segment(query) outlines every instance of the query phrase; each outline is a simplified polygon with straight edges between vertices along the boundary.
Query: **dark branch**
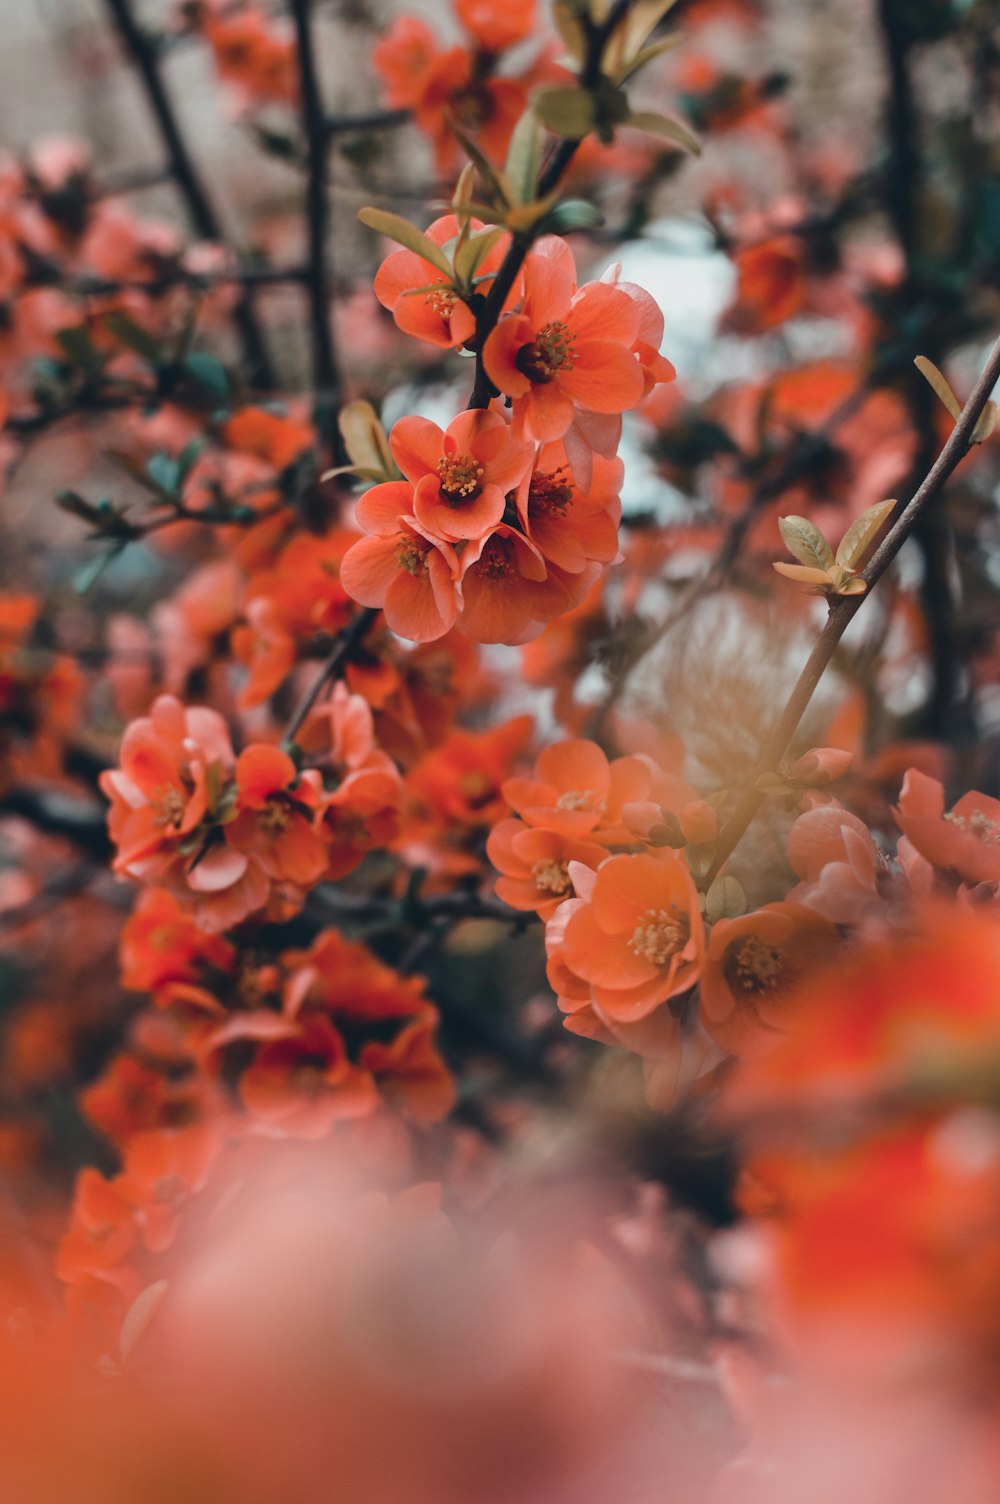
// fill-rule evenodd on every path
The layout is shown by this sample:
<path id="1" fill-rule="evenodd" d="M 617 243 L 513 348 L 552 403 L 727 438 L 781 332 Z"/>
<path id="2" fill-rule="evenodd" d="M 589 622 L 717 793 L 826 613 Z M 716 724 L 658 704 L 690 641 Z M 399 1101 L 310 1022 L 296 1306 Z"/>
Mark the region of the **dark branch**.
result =
<path id="1" fill-rule="evenodd" d="M 117 30 L 138 72 L 151 110 L 155 118 L 167 156 L 170 172 L 184 200 L 198 236 L 222 243 L 221 226 L 189 152 L 161 75 L 156 47 L 134 18 L 129 0 L 105 0 Z M 251 381 L 266 386 L 274 385 L 270 362 L 249 298 L 244 296 L 234 313 L 234 320 L 240 333 Z"/>

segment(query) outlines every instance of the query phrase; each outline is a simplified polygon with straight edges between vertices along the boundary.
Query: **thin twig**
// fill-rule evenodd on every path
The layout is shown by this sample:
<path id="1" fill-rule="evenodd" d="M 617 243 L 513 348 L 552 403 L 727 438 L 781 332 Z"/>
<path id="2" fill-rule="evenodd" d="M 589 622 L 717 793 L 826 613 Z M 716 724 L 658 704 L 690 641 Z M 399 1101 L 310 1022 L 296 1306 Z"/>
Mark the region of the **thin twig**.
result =
<path id="1" fill-rule="evenodd" d="M 971 447 L 976 425 L 1000 376 L 1000 342 L 999 338 L 939 457 L 886 536 L 863 573 L 867 588 L 866 594 L 838 597 L 831 605 L 828 619 L 774 728 L 767 739 L 743 795 L 719 835 L 715 858 L 703 881 L 706 887 L 713 881 L 751 823 L 764 797 L 756 785 L 762 774 L 776 771 L 807 707 L 848 626 L 870 592 L 900 551 L 927 505 L 934 500 Z"/>
<path id="2" fill-rule="evenodd" d="M 395 109 L 393 110 L 375 110 L 361 114 L 326 115 L 325 120 L 325 129 L 329 135 L 349 134 L 355 132 L 399 127 L 409 122 L 413 118 L 409 109 Z"/>
<path id="3" fill-rule="evenodd" d="M 477 346 L 475 379 L 469 405 L 471 409 L 486 409 L 496 392 L 484 366 L 483 355 L 486 340 L 496 324 L 534 240 L 534 233 L 515 234 L 490 289 L 477 322 Z M 579 88 L 584 91 L 594 89 L 601 82 L 601 64 L 607 43 L 628 13 L 632 0 L 616 0 L 601 25 L 588 24 L 587 48 L 579 76 Z M 541 201 L 556 190 L 576 153 L 581 141 L 562 140 L 554 150 L 539 180 L 536 196 Z"/>
<path id="4" fill-rule="evenodd" d="M 106 0 L 116 28 L 139 74 L 151 110 L 155 118 L 167 156 L 171 174 L 184 200 L 196 232 L 203 238 L 223 243 L 221 226 L 189 152 L 161 75 L 156 47 L 133 16 L 129 0 Z M 250 379 L 266 386 L 274 385 L 269 357 L 248 296 L 242 299 L 233 316 L 242 340 Z"/>
<path id="5" fill-rule="evenodd" d="M 310 14 L 310 0 L 290 0 L 296 29 L 303 127 L 306 141 L 306 214 L 308 230 L 308 277 L 306 282 L 310 306 L 310 332 L 314 386 L 316 390 L 316 419 L 319 430 L 336 465 L 344 462 L 336 419 L 341 389 L 332 324 L 328 255 L 329 205 L 327 196 L 326 171 L 329 125 L 324 112 L 317 73 Z"/>
<path id="6" fill-rule="evenodd" d="M 367 607 L 359 610 L 351 622 L 338 637 L 314 681 L 298 703 L 285 729 L 283 739 L 287 742 L 293 741 L 304 722 L 316 703 L 325 685 L 340 676 L 355 648 L 359 645 L 370 630 L 380 613 L 377 608 Z"/>

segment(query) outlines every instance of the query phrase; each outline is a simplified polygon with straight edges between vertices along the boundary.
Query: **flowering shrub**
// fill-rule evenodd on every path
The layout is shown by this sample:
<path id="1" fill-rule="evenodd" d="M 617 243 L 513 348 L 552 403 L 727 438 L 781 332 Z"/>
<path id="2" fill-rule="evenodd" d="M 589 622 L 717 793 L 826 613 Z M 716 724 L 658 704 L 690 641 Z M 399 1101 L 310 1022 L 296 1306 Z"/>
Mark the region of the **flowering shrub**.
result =
<path id="1" fill-rule="evenodd" d="M 61 134 L 0 160 L 0 433 L 5 561 L 0 583 L 0 1345 L 4 1456 L 19 1499 L 321 1500 L 335 1488 L 362 1501 L 796 1501 L 985 1504 L 996 1497 L 1000 1338 L 1000 789 L 997 785 L 996 388 L 1000 350 L 980 348 L 996 311 L 996 121 L 986 106 L 1000 51 L 990 7 L 881 2 L 873 20 L 890 92 L 884 119 L 814 121 L 788 78 L 803 61 L 778 0 L 688 0 L 621 0 L 457 0 L 449 14 L 327 15 L 306 1 L 186 0 L 147 8 L 111 0 L 107 10 L 163 140 L 165 173 L 195 232 L 135 211 L 103 155 Z M 173 51 L 194 53 L 219 83 L 228 130 L 302 179 L 290 215 L 250 193 L 233 249 L 169 76 Z M 705 328 L 679 263 L 720 289 Z M 376 104 L 351 106 L 354 65 L 378 79 Z M 968 108 L 942 85 L 961 60 Z M 360 229 L 339 211 L 358 190 Z"/>

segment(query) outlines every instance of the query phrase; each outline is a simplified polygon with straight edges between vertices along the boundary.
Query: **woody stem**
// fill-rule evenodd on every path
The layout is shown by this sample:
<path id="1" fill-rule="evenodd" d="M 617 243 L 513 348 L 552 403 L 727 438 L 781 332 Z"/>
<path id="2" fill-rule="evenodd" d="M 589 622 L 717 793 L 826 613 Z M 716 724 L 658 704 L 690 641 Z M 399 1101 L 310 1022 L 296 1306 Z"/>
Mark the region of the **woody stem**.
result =
<path id="1" fill-rule="evenodd" d="M 220 223 L 189 152 L 161 74 L 156 47 L 136 20 L 128 0 L 106 0 L 117 31 L 137 70 L 167 154 L 170 174 L 183 198 L 196 233 L 203 238 L 224 243 Z M 272 386 L 274 381 L 269 356 L 246 291 L 232 315 L 239 331 L 251 379 L 265 386 Z"/>
<path id="2" fill-rule="evenodd" d="M 802 717 L 847 628 L 871 590 L 892 563 L 929 503 L 934 500 L 972 445 L 974 431 L 1000 375 L 1000 337 L 938 458 L 887 534 L 862 575 L 868 588 L 864 594 L 838 597 L 777 722 L 765 742 L 745 790 L 719 835 L 714 859 L 702 882 L 707 889 L 748 829 L 764 798 L 757 785 L 763 774 L 775 772 L 790 743 Z"/>
<path id="3" fill-rule="evenodd" d="M 336 420 L 341 390 L 333 333 L 329 287 L 328 235 L 330 218 L 325 169 L 331 128 L 323 107 L 317 71 L 310 11 L 311 0 L 290 0 L 296 31 L 303 128 L 306 142 L 306 214 L 308 229 L 307 289 L 310 308 L 310 332 L 317 425 L 337 465 L 344 462 Z"/>
<path id="4" fill-rule="evenodd" d="M 486 340 L 497 324 L 505 303 L 530 249 L 537 232 L 533 231 L 514 236 L 477 320 L 476 342 L 477 346 L 475 382 L 468 406 L 472 409 L 486 409 L 496 392 L 483 364 L 483 352 Z M 603 54 L 608 42 L 629 11 L 632 0 L 615 0 L 605 20 L 599 26 L 589 23 L 586 54 L 579 74 L 580 89 L 594 89 L 600 81 Z M 538 183 L 537 196 L 541 201 L 558 187 L 581 142 L 563 139 L 555 149 Z"/>

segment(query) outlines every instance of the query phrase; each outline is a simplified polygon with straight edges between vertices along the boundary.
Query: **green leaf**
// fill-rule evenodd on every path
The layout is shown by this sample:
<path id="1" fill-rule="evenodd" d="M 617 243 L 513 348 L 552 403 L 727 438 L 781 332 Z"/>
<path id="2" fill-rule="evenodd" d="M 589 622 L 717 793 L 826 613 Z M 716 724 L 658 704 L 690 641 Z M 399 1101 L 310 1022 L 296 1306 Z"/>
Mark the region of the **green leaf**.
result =
<path id="1" fill-rule="evenodd" d="M 374 408 L 369 402 L 359 399 L 346 404 L 340 411 L 338 425 L 349 457 L 353 463 L 350 469 L 363 473 L 370 472 L 379 480 L 395 479 L 399 473 L 392 456 L 383 426 Z M 335 472 L 328 472 L 325 478 L 334 476 Z"/>
<path id="2" fill-rule="evenodd" d="M 713 881 L 705 896 L 705 915 L 711 924 L 725 918 L 738 918 L 747 913 L 748 905 L 745 891 L 737 879 L 731 876 L 720 876 Z"/>
<path id="3" fill-rule="evenodd" d="M 123 550 L 124 544 L 117 544 L 111 548 L 99 554 L 76 572 L 73 578 L 73 587 L 76 592 L 81 595 L 87 594 L 101 577 L 107 568 L 119 555 Z"/>
<path id="4" fill-rule="evenodd" d="M 221 401 L 225 401 L 231 394 L 231 385 L 229 376 L 222 362 L 216 357 L 205 352 L 194 351 L 187 354 L 181 363 L 184 371 L 189 377 Z"/>
<path id="5" fill-rule="evenodd" d="M 914 364 L 928 382 L 953 419 L 957 421 L 961 412 L 961 408 L 949 383 L 937 366 L 926 357 L 919 356 L 914 359 Z"/>
<path id="6" fill-rule="evenodd" d="M 681 33 L 676 33 L 640 49 L 615 75 L 615 81 L 620 85 L 627 81 L 643 66 L 677 47 L 685 39 Z"/>
<path id="7" fill-rule="evenodd" d="M 514 203 L 520 205 L 530 202 L 534 197 L 542 160 L 545 139 L 542 124 L 536 112 L 529 106 L 522 115 L 512 135 L 504 170 L 504 176 L 509 185 Z"/>
<path id="8" fill-rule="evenodd" d="M 510 205 L 509 185 L 502 174 L 498 172 L 481 151 L 477 144 L 459 124 L 451 113 L 446 111 L 447 122 L 450 130 L 477 170 L 493 197 L 493 206 L 486 217 L 492 217 L 494 211 L 503 211 Z"/>
<path id="9" fill-rule="evenodd" d="M 460 244 L 455 253 L 455 280 L 468 289 L 482 262 L 506 232 L 502 227 L 493 227 L 474 234 Z"/>
<path id="10" fill-rule="evenodd" d="M 790 553 L 804 565 L 825 571 L 834 563 L 833 551 L 819 529 L 809 520 L 800 516 L 792 515 L 779 519 L 779 531 Z"/>
<path id="11" fill-rule="evenodd" d="M 402 245 L 433 265 L 451 281 L 452 269 L 439 246 L 426 235 L 400 216 L 372 207 L 365 207 L 358 211 L 358 219 L 370 229 Z"/>
<path id="12" fill-rule="evenodd" d="M 84 325 L 66 327 L 57 331 L 55 337 L 72 364 L 78 367 L 85 373 L 93 373 L 100 369 L 104 363 L 105 359 L 94 345 L 88 330 Z"/>
<path id="13" fill-rule="evenodd" d="M 595 128 L 597 121 L 597 111 L 594 96 L 585 90 L 570 87 L 542 89 L 533 96 L 532 105 L 542 123 L 556 135 L 571 141 L 581 140 Z"/>
<path id="14" fill-rule="evenodd" d="M 111 448 L 105 451 L 105 456 L 113 461 L 141 486 L 166 504 L 173 505 L 175 498 L 172 492 L 164 488 L 154 477 L 150 469 L 144 462 L 125 451 Z"/>
<path id="15" fill-rule="evenodd" d="M 557 234 L 565 234 L 576 230 L 589 229 L 602 224 L 605 218 L 595 204 L 581 200 L 566 200 L 556 205 L 546 217 L 544 223 L 544 230 Z"/>
<path id="16" fill-rule="evenodd" d="M 687 125 L 673 117 L 646 111 L 638 111 L 630 114 L 625 123 L 630 127 L 657 135 L 696 155 L 701 153 L 701 143 Z"/>
<path id="17" fill-rule="evenodd" d="M 586 52 L 586 37 L 578 16 L 578 9 L 564 0 L 556 0 L 553 9 L 553 20 L 562 41 L 571 60 L 578 65 L 582 63 Z"/>
<path id="18" fill-rule="evenodd" d="M 157 340 L 126 314 L 119 311 L 112 311 L 105 314 L 102 321 L 106 329 L 122 344 L 141 356 L 152 364 L 156 364 L 162 360 L 161 347 Z"/>
<path id="19" fill-rule="evenodd" d="M 857 518 L 842 538 L 836 553 L 836 563 L 847 569 L 859 569 L 881 527 L 896 505 L 895 499 L 888 499 L 869 508 Z"/>
<path id="20" fill-rule="evenodd" d="M 159 492 L 171 497 L 176 497 L 179 487 L 181 474 L 179 461 L 164 452 L 158 452 L 149 459 L 146 468 L 149 477 Z"/>

